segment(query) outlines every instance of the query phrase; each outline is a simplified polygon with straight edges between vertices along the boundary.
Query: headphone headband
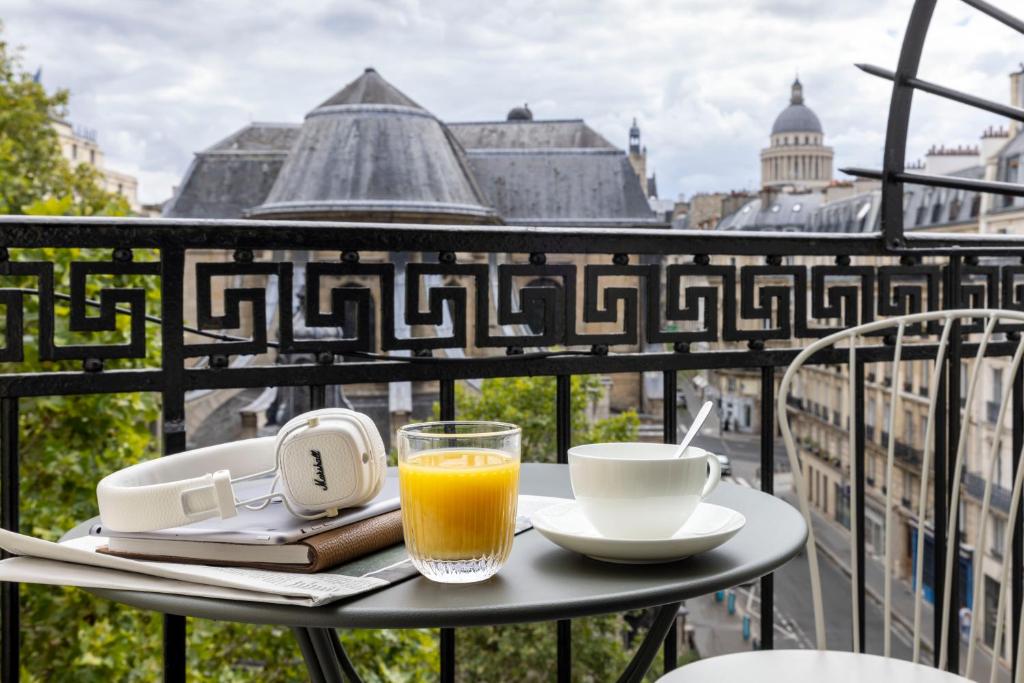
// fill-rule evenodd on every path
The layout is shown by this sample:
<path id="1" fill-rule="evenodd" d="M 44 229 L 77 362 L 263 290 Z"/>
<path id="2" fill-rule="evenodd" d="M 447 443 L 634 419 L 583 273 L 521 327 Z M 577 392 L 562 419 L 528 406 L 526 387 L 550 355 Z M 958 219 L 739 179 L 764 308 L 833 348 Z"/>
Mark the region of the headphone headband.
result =
<path id="1" fill-rule="evenodd" d="M 304 413 L 287 422 L 277 436 L 249 439 L 180 453 L 130 466 L 104 478 L 96 488 L 102 522 L 111 529 L 128 532 L 146 531 L 180 526 L 215 517 L 227 518 L 237 515 L 240 505 L 266 504 L 279 496 L 293 514 L 310 519 L 336 515 L 341 508 L 363 505 L 379 493 L 384 481 L 386 457 L 383 441 L 373 421 L 366 415 L 342 408 L 329 408 Z M 232 487 L 233 482 L 277 473 L 267 494 L 244 501 L 237 500 Z M 283 490 L 275 491 L 278 481 Z"/>
<path id="2" fill-rule="evenodd" d="M 179 526 L 215 517 L 229 517 L 237 514 L 230 480 L 272 470 L 275 464 L 275 437 L 261 437 L 202 448 L 136 464 L 105 477 L 96 488 L 101 518 L 106 526 L 119 531 L 141 531 Z"/>

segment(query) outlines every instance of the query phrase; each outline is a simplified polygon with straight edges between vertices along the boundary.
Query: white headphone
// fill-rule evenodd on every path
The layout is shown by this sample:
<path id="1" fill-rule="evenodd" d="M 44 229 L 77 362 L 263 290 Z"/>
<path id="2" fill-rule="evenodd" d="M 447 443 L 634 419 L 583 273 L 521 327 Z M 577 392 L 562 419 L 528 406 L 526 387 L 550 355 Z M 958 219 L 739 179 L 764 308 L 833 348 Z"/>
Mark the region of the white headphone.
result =
<path id="1" fill-rule="evenodd" d="M 367 415 L 338 407 L 307 412 L 288 421 L 275 436 L 256 438 L 193 450 L 133 465 L 103 478 L 96 489 L 102 523 L 113 530 L 126 532 L 149 531 L 183 525 L 214 517 L 227 518 L 237 515 L 239 506 L 259 509 L 279 497 L 293 514 L 308 519 L 333 516 L 341 509 L 365 504 L 380 492 L 386 475 L 386 451 L 379 431 Z M 237 500 L 232 484 L 274 474 L 270 492 L 252 499 Z"/>

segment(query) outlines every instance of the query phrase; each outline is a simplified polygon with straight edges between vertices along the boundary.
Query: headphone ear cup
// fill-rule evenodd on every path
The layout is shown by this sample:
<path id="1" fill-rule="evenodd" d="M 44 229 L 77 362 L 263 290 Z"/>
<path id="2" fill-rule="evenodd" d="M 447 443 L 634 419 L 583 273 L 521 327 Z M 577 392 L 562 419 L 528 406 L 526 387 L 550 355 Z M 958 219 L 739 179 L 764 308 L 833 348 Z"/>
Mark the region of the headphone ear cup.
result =
<path id="1" fill-rule="evenodd" d="M 374 474 L 368 495 L 372 498 L 378 494 L 383 486 L 386 474 L 387 464 L 387 454 L 382 436 L 376 425 L 370 417 L 362 413 L 354 413 L 355 418 L 360 421 L 369 437 L 370 445 L 368 466 Z"/>
<path id="2" fill-rule="evenodd" d="M 319 511 L 362 505 L 370 501 L 382 489 L 386 467 L 386 455 L 382 437 L 374 422 L 367 415 L 342 408 L 327 408 L 304 413 L 288 421 L 279 431 L 277 439 L 277 460 L 282 482 L 282 493 L 295 509 Z"/>

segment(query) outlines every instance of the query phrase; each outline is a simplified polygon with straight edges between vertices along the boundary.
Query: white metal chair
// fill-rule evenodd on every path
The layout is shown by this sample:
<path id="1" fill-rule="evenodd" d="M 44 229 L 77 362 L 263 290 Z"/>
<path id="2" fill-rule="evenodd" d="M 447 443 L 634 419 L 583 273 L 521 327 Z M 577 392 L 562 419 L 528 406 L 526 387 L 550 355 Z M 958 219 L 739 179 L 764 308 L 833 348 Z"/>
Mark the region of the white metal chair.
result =
<path id="1" fill-rule="evenodd" d="M 965 385 L 967 410 L 971 409 L 986 351 L 1000 322 L 1019 326 L 1024 320 L 1024 312 L 982 309 L 966 309 L 923 313 L 875 321 L 836 333 L 810 344 L 795 359 L 782 378 L 777 395 L 777 414 L 791 467 L 796 496 L 808 526 L 807 546 L 817 650 L 770 650 L 745 652 L 700 660 L 663 676 L 658 683 L 715 683 L 744 680 L 766 683 L 775 681 L 844 683 L 848 681 L 934 683 L 969 679 L 944 671 L 950 648 L 960 644 L 947 642 L 951 596 L 951 575 L 956 558 L 954 543 L 947 543 L 942 601 L 942 626 L 938 669 L 920 663 L 922 587 L 925 530 L 938 390 L 955 320 L 981 322 L 983 331 L 975 335 L 977 346 L 972 370 Z M 810 357 L 823 349 L 847 343 L 849 368 L 856 366 L 858 348 L 866 335 L 896 329 L 889 413 L 890 426 L 900 408 L 905 334 L 910 326 L 932 322 L 941 323 L 936 359 L 930 375 L 927 419 L 921 469 L 917 524 L 912 662 L 891 658 L 892 585 L 892 529 L 895 435 L 891 435 L 887 444 L 885 502 L 884 595 L 884 656 L 827 650 L 825 626 L 817 552 L 806 483 L 789 422 L 786 399 L 795 376 Z M 972 617 L 964 671 L 972 672 L 979 636 L 975 625 L 985 622 L 981 563 L 984 553 L 993 482 L 1013 383 L 1024 356 L 1024 333 L 1011 359 L 999 406 L 994 438 L 984 453 L 985 485 L 975 544 Z M 1011 562 L 1008 554 L 1003 564 L 998 597 L 994 643 L 1000 643 L 1009 616 L 1004 609 Z M 1003 548 L 1010 548 L 1021 497 L 1024 467 L 1020 467 L 1013 483 Z M 964 420 L 961 429 L 950 480 L 962 482 L 970 420 Z M 850 426 L 849 447 L 851 473 L 860 454 L 855 450 L 855 411 L 863 409 L 855 402 L 854 383 L 849 381 Z M 860 650 L 857 599 L 852 594 L 853 650 Z M 956 486 L 949 506 L 950 528 L 957 523 L 961 486 Z M 857 515 L 850 512 L 851 557 L 856 560 Z M 1024 661 L 1024 637 L 1015 644 L 1018 662 Z M 1024 681 L 1024 666 L 1018 666 L 1011 679 L 1017 683 Z M 856 483 L 851 476 L 851 509 L 857 497 Z M 852 561 L 853 585 L 857 583 L 857 561 Z M 989 683 L 996 680 L 997 667 L 993 665 Z M 1024 459 L 1024 450 L 1015 457 Z"/>

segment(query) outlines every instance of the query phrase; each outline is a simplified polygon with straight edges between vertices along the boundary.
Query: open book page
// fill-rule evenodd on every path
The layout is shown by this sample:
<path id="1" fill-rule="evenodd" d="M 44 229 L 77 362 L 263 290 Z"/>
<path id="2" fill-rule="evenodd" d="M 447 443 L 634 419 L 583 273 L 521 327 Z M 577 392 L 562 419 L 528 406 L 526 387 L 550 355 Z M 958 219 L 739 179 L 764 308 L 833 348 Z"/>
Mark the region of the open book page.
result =
<path id="1" fill-rule="evenodd" d="M 107 543 L 106 537 L 85 536 L 58 543 L 54 543 L 0 529 L 0 548 L 20 557 L 0 561 L 0 581 L 9 581 L 145 591 L 314 606 L 373 590 L 416 575 L 403 545 L 397 545 L 327 571 L 315 574 L 302 574 L 244 568 L 142 561 L 98 553 L 95 549 Z M 529 517 L 536 510 L 561 499 L 520 495 L 516 534 L 530 528 Z M 191 584 L 188 593 L 180 590 L 183 583 Z"/>

